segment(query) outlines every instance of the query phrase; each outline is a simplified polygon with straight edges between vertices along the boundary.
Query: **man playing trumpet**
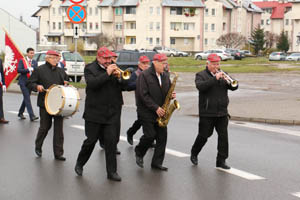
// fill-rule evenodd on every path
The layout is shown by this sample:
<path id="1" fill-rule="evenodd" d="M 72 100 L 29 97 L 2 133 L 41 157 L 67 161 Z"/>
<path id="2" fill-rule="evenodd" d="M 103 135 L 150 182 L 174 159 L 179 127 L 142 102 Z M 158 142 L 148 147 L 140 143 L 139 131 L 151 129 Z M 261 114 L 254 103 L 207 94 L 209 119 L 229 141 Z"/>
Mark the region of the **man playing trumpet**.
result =
<path id="1" fill-rule="evenodd" d="M 225 161 L 228 157 L 228 124 L 229 116 L 227 108 L 229 103 L 228 90 L 235 90 L 238 88 L 238 84 L 236 80 L 231 79 L 229 76 L 219 69 L 220 63 L 220 57 L 216 54 L 210 54 L 207 59 L 207 64 L 206 69 L 196 74 L 195 84 L 199 92 L 199 118 L 198 135 L 192 147 L 191 152 L 191 161 L 194 165 L 198 165 L 198 160 L 197 156 L 207 141 L 207 140 L 213 133 L 213 131 L 215 128 L 218 135 L 218 151 L 216 163 L 216 167 L 224 169 L 230 169 L 230 168 Z"/>

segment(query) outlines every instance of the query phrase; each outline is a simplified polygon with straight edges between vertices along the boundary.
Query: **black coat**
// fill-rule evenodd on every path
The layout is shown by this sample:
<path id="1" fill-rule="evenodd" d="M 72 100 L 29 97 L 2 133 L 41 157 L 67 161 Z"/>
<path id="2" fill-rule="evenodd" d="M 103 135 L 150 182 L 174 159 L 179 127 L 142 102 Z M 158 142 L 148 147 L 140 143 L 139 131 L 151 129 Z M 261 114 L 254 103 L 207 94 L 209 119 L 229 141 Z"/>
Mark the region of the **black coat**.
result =
<path id="1" fill-rule="evenodd" d="M 96 60 L 85 67 L 84 72 L 85 80 L 87 84 L 86 91 L 85 108 L 83 116 L 85 120 L 97 123 L 109 124 L 116 123 L 111 120 L 116 114 L 120 113 L 123 103 L 122 91 L 124 87 L 127 83 L 125 82 L 120 82 L 117 78 L 112 75 L 109 76 L 106 71 L 106 69 L 101 68 L 101 67 Z"/>
<path id="2" fill-rule="evenodd" d="M 233 90 L 237 90 L 238 86 L 234 88 L 228 84 L 227 83 L 226 81 L 222 79 L 218 80 L 213 76 L 207 68 L 206 69 L 196 74 L 195 84 L 199 92 L 199 116 L 208 117 L 220 117 L 228 115 L 228 109 L 227 109 L 229 102 L 228 93 L 228 89 Z"/>
<path id="3" fill-rule="evenodd" d="M 1 58 L 0 60 L 0 71 L 1 81 L 2 85 L 5 85 L 5 78 L 3 66 Z M 1 83 L 0 85 L 1 87 Z"/>
<path id="4" fill-rule="evenodd" d="M 171 83 L 169 76 L 169 73 L 163 73 L 161 77 L 162 87 L 160 87 L 159 82 L 153 64 L 152 66 L 146 70 L 141 73 L 138 77 L 137 81 L 135 94 L 136 96 L 136 101 L 138 116 L 139 119 L 152 122 L 155 122 L 157 118 L 156 110 L 163 105 L 167 94 L 170 87 Z"/>
<path id="5" fill-rule="evenodd" d="M 46 62 L 46 63 L 42 65 L 35 69 L 30 77 L 27 81 L 26 85 L 28 89 L 36 92 L 37 90 L 37 85 L 41 85 L 46 89 L 47 89 L 52 85 L 54 84 L 59 85 L 64 85 L 64 81 L 68 81 L 68 77 L 64 70 L 58 67 L 52 67 L 50 63 Z M 38 97 L 37 105 L 44 108 L 45 106 L 45 96 L 46 92 L 39 92 Z"/>
<path id="6" fill-rule="evenodd" d="M 20 85 L 22 85 L 20 84 L 25 85 L 28 79 L 27 74 L 30 73 L 28 67 L 26 70 L 23 62 L 23 58 L 22 60 L 21 58 L 18 64 L 17 72 L 21 74 L 20 75 L 18 78 L 18 84 Z M 32 66 L 35 71 L 37 67 L 38 67 L 37 62 L 38 61 L 32 60 L 31 68 Z"/>

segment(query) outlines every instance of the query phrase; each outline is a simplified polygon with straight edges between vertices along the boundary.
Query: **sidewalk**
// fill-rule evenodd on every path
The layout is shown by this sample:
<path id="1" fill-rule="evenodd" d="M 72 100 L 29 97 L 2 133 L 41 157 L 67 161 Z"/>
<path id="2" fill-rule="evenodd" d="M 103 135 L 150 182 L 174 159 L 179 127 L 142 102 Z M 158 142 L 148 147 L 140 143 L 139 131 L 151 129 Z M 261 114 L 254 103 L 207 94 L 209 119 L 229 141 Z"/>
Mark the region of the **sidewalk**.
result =
<path id="1" fill-rule="evenodd" d="M 251 74 L 229 74 L 239 81 L 239 89 L 233 92 L 229 92 L 230 103 L 229 106 L 229 111 L 232 120 L 259 122 L 277 124 L 300 125 L 300 73 L 290 72 L 292 73 L 273 73 Z M 179 73 L 179 77 L 176 86 L 177 98 L 181 106 L 181 110 L 175 111 L 177 115 L 183 115 L 198 116 L 198 92 L 194 84 L 195 73 Z M 135 107 L 135 101 L 134 92 L 123 92 L 124 102 L 124 106 L 129 107 Z M 12 84 L 8 89 L 9 92 L 20 92 L 19 86 L 16 84 Z M 85 98 L 85 93 L 84 89 L 80 89 L 79 92 L 83 102 Z"/>

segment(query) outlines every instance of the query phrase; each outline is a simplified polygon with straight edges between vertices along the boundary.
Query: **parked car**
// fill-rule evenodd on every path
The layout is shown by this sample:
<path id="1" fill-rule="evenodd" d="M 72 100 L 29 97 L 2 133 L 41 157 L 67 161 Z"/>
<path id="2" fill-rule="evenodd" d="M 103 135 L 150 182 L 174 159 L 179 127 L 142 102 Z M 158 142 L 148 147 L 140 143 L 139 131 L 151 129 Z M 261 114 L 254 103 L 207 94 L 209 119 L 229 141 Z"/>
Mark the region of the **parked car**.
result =
<path id="1" fill-rule="evenodd" d="M 140 56 L 145 55 L 149 58 L 152 63 L 153 57 L 157 52 L 150 50 L 119 50 L 121 51 L 116 51 L 116 53 L 118 56 L 117 62 L 116 64 L 123 70 L 124 70 L 130 67 L 136 70 L 138 66 L 138 61 Z"/>
<path id="2" fill-rule="evenodd" d="M 291 54 L 285 58 L 286 60 L 291 61 L 300 61 L 300 53 L 293 53 Z"/>
<path id="3" fill-rule="evenodd" d="M 169 56 L 171 57 L 176 56 L 176 51 L 167 47 L 157 46 L 155 47 L 154 47 L 153 51 L 157 51 L 155 52 L 166 54 L 164 55 Z"/>
<path id="4" fill-rule="evenodd" d="M 208 55 L 212 54 L 213 53 L 217 54 L 221 59 L 222 61 L 231 59 L 231 55 L 225 52 L 224 50 L 217 49 L 215 50 L 209 50 L 204 52 L 196 53 L 195 55 L 195 59 L 198 60 L 207 59 Z"/>
<path id="5" fill-rule="evenodd" d="M 241 50 L 247 58 L 247 56 L 253 56 L 251 52 L 248 50 Z"/>
<path id="6" fill-rule="evenodd" d="M 226 49 L 225 52 L 231 55 L 234 60 L 241 60 L 242 59 L 242 55 L 240 51 L 236 49 Z"/>
<path id="7" fill-rule="evenodd" d="M 175 49 L 171 49 L 175 52 L 175 55 L 173 56 L 180 57 L 187 57 L 188 55 L 188 53 L 186 52 L 180 51 Z"/>
<path id="8" fill-rule="evenodd" d="M 62 54 L 61 55 L 61 60 L 60 60 L 65 66 L 65 70 L 67 74 L 72 81 L 75 81 L 75 74 L 77 77 L 77 82 L 80 82 L 81 79 L 84 74 L 84 71 L 85 63 L 82 57 L 78 52 L 62 51 L 58 53 Z M 37 61 L 38 65 L 39 66 L 45 63 L 46 51 L 42 51 L 40 52 L 36 52 L 33 59 Z M 77 60 L 77 64 L 75 67 L 75 58 Z"/>
<path id="9" fill-rule="evenodd" d="M 286 53 L 282 52 L 274 52 L 270 54 L 269 57 L 269 61 L 281 61 L 285 60 L 285 59 L 287 55 Z"/>

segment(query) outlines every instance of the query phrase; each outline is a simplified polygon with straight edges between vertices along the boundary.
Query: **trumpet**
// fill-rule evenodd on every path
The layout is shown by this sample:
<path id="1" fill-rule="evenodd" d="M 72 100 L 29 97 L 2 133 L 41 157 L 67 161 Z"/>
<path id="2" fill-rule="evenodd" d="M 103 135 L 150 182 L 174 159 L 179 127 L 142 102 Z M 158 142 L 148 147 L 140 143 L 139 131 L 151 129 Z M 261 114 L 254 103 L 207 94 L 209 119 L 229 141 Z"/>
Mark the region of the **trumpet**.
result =
<path id="1" fill-rule="evenodd" d="M 132 72 L 131 68 L 127 68 L 126 70 L 121 70 L 119 67 L 115 70 L 119 72 L 120 73 L 116 76 L 119 78 L 122 77 L 122 79 L 127 80 L 130 78 Z"/>
<path id="2" fill-rule="evenodd" d="M 223 73 L 223 78 L 227 83 L 233 87 L 237 87 L 238 85 L 238 81 L 232 78 L 222 70 L 221 69 L 216 71 L 218 72 L 216 73 L 221 72 Z"/>

